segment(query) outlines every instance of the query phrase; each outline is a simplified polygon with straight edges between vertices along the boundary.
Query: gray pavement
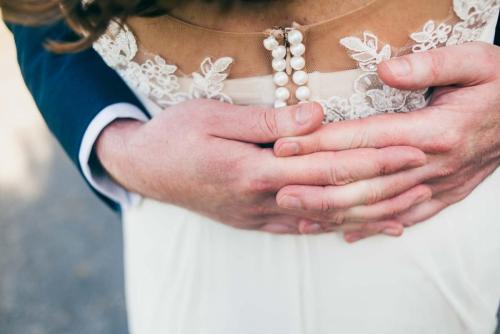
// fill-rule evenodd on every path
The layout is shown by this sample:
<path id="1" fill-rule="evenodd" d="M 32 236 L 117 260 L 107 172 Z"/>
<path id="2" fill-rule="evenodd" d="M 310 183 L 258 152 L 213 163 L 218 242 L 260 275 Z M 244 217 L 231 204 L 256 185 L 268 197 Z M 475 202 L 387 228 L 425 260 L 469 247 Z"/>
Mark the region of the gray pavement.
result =
<path id="1" fill-rule="evenodd" d="M 20 78 L 10 37 L 0 23 L 0 334 L 65 334 L 69 333 L 110 334 L 122 334 L 127 332 L 124 296 L 121 227 L 118 217 L 105 207 L 86 187 L 78 173 L 52 138 L 42 121 Z"/>
<path id="2" fill-rule="evenodd" d="M 56 149 L 46 184 L 41 190 L 43 195 L 37 198 L 28 200 L 7 194 L 0 194 L 0 333 L 6 334 L 85 333 L 127 333 L 123 289 L 121 239 L 121 228 L 116 216 L 111 213 L 86 190 L 79 176 L 59 149 Z"/>

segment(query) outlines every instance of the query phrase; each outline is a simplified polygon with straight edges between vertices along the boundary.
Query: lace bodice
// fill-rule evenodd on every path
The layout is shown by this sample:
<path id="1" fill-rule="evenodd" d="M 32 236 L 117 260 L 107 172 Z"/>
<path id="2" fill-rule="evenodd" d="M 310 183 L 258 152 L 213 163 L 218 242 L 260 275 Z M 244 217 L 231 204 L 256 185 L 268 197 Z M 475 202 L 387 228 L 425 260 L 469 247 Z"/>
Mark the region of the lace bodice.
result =
<path id="1" fill-rule="evenodd" d="M 500 0 L 453 0 L 454 19 L 445 21 L 430 20 L 423 23 L 421 30 L 410 34 L 408 48 L 398 49 L 378 39 L 376 31 L 364 31 L 361 36 L 347 36 L 338 40 L 358 69 L 343 72 L 350 73 L 313 73 L 310 79 L 311 100 L 321 103 L 324 108 L 326 122 L 362 118 L 381 113 L 406 112 L 425 107 L 428 90 L 406 91 L 389 87 L 382 82 L 376 72 L 377 66 L 380 62 L 408 52 L 421 52 L 440 47 L 460 44 L 480 39 L 482 32 L 489 22 L 494 21 L 500 7 Z M 198 71 L 188 75 L 180 74 L 177 66 L 158 55 L 150 54 L 142 61 L 138 61 L 137 57 L 140 47 L 134 34 L 128 26 L 112 23 L 107 32 L 93 46 L 109 66 L 116 70 L 134 91 L 143 99 L 151 102 L 160 109 L 191 99 L 206 98 L 215 99 L 229 103 L 239 103 L 272 104 L 273 83 L 271 75 L 251 78 L 230 78 L 230 69 L 235 60 L 230 56 L 213 59 L 208 57 L 203 60 Z M 352 89 L 336 94 L 333 85 L 330 93 L 325 87 L 332 81 L 332 76 L 348 77 L 352 84 Z M 251 85 L 256 93 L 253 99 L 244 93 Z"/>

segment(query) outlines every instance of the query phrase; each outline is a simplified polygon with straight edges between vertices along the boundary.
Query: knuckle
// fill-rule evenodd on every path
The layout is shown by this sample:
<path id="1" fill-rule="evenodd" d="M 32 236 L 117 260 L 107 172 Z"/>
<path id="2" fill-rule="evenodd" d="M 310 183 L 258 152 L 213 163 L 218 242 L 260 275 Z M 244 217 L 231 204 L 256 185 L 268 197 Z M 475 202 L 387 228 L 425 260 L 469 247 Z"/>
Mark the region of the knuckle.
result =
<path id="1" fill-rule="evenodd" d="M 373 204 L 378 202 L 384 198 L 383 193 L 378 187 L 374 186 L 369 186 L 368 189 L 367 193 L 366 202 L 368 204 Z"/>
<path id="2" fill-rule="evenodd" d="M 331 211 L 333 207 L 332 203 L 330 199 L 324 196 L 323 196 L 320 201 L 319 211 L 324 212 L 324 213 L 329 212 Z"/>
<path id="3" fill-rule="evenodd" d="M 388 159 L 386 159 L 382 156 L 378 155 L 377 156 L 373 163 L 376 169 L 376 176 L 383 176 L 389 174 L 390 174 L 390 168 Z"/>
<path id="4" fill-rule="evenodd" d="M 220 113 L 215 113 L 211 112 L 213 113 L 207 113 L 207 114 L 203 116 L 203 120 L 201 121 L 199 125 L 205 129 L 209 130 L 214 128 L 223 121 L 222 117 L 221 117 Z"/>
<path id="5" fill-rule="evenodd" d="M 336 154 L 333 152 L 328 152 L 326 155 L 327 159 L 327 163 L 325 165 L 327 166 L 326 171 L 327 175 L 326 176 L 327 182 L 331 185 L 344 185 L 350 182 L 350 171 L 346 167 L 342 165 L 342 163 L 337 164 L 336 159 Z"/>
<path id="6" fill-rule="evenodd" d="M 277 117 L 277 112 L 273 109 L 262 109 L 260 112 L 260 123 L 259 121 L 261 131 L 266 135 L 268 136 L 275 137 L 279 137 L 279 133 Z"/>
<path id="7" fill-rule="evenodd" d="M 438 79 L 439 78 L 446 60 L 444 53 L 439 50 L 435 50 L 433 51 L 428 53 L 429 56 L 430 66 L 428 67 L 430 71 L 431 80 L 434 81 Z"/>
<path id="8" fill-rule="evenodd" d="M 483 66 L 477 67 L 476 76 L 476 81 L 482 81 L 497 75 L 497 71 L 491 71 L 490 69 L 498 65 L 498 56 L 496 53 L 497 51 L 495 47 L 485 42 L 481 42 L 476 42 L 463 46 L 467 48 L 467 52 L 465 55 L 466 60 L 472 63 L 485 65 L 487 66 Z"/>
<path id="9" fill-rule="evenodd" d="M 494 65 L 496 63 L 496 59 L 495 48 L 493 48 L 490 44 L 483 42 L 476 42 L 474 45 L 474 49 L 478 51 L 477 57 L 480 57 L 482 61 L 480 62 L 482 63 L 490 65 Z"/>
<path id="10" fill-rule="evenodd" d="M 448 164 L 444 164 L 438 168 L 437 172 L 437 176 L 441 178 L 447 177 L 451 176 L 455 174 L 457 170 L 457 168 L 456 164 L 452 163 L 446 163 Z"/>
<path id="11" fill-rule="evenodd" d="M 449 152 L 459 145 L 461 141 L 461 136 L 460 132 L 452 129 L 450 129 L 440 137 L 433 140 L 431 144 L 433 151 L 443 153 Z"/>
<path id="12" fill-rule="evenodd" d="M 494 47 L 486 42 L 481 42 L 477 44 L 479 44 L 483 54 L 484 58 L 481 63 L 488 65 L 481 68 L 486 71 L 485 76 L 497 78 L 498 74 L 498 71 L 491 71 L 490 68 L 497 68 L 500 64 L 500 54 L 498 50 L 498 47 Z"/>
<path id="13" fill-rule="evenodd" d="M 376 141 L 371 140 L 369 141 L 373 144 L 372 145 L 368 145 L 365 147 L 373 147 L 375 142 L 378 143 L 396 143 L 401 140 L 400 139 L 400 135 L 396 132 L 390 129 L 384 130 L 377 131 L 376 138 L 368 138 L 369 136 L 370 135 L 366 134 L 367 140 L 372 139 L 376 139 Z M 389 121 L 389 117 L 386 118 L 386 120 Z M 382 118 L 381 121 L 383 121 Z"/>
<path id="14" fill-rule="evenodd" d="M 256 176 L 248 178 L 244 186 L 244 192 L 250 194 L 257 194 L 268 193 L 274 191 L 273 182 L 261 176 Z"/>
<path id="15" fill-rule="evenodd" d="M 321 152 L 323 147 L 328 147 L 328 142 L 326 141 L 327 137 L 321 130 L 316 132 L 315 132 L 303 138 L 307 138 L 307 140 L 303 143 L 310 147 L 311 152 Z"/>
<path id="16" fill-rule="evenodd" d="M 364 127 L 359 127 L 361 128 L 357 131 L 355 133 L 351 138 L 349 147 L 352 148 L 360 148 L 367 147 L 369 143 L 369 137 L 367 129 Z"/>
<path id="17" fill-rule="evenodd" d="M 227 107 L 225 103 L 220 102 L 213 99 L 196 99 L 188 101 L 182 103 L 182 110 L 184 114 L 189 113 L 192 118 L 192 113 L 196 113 L 197 118 L 202 118 L 210 116 L 214 114 L 214 110 L 223 110 Z"/>
<path id="18" fill-rule="evenodd" d="M 390 218 L 395 216 L 408 207 L 410 205 L 405 205 L 405 203 L 400 204 L 394 203 L 393 204 L 389 204 L 385 209 L 385 211 L 383 214 L 382 218 Z"/>
<path id="19" fill-rule="evenodd" d="M 346 218 L 345 214 L 341 211 L 339 211 L 332 215 L 331 214 L 330 220 L 332 224 L 337 225 L 341 225 L 346 222 Z"/>

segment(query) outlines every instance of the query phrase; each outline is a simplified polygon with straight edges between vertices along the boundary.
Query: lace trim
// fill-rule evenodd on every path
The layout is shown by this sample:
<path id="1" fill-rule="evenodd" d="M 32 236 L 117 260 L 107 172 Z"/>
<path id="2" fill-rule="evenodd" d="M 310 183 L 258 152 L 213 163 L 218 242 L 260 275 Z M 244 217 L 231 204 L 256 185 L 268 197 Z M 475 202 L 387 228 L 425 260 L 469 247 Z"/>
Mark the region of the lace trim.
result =
<path id="1" fill-rule="evenodd" d="M 94 45 L 94 49 L 99 53 L 108 66 L 116 70 L 128 84 L 149 98 L 158 105 L 163 108 L 188 100 L 202 98 L 215 99 L 232 104 L 232 99 L 223 93 L 224 85 L 224 80 L 228 77 L 230 65 L 234 62 L 231 57 L 222 57 L 213 62 L 211 58 L 206 58 L 200 66 L 200 72 L 191 73 L 192 81 L 187 91 L 182 91 L 178 76 L 174 75 L 178 69 L 175 65 L 168 64 L 165 59 L 157 55 L 141 64 L 134 61 L 138 51 L 137 42 L 134 35 L 127 27 L 113 21 L 105 35 L 101 36 Z"/>
<path id="2" fill-rule="evenodd" d="M 428 89 L 413 91 L 398 90 L 385 85 L 380 79 L 376 71 L 378 64 L 392 57 L 392 47 L 387 44 L 379 49 L 379 42 L 377 36 L 369 32 L 364 32 L 362 41 L 359 37 L 348 37 L 341 39 L 340 43 L 347 49 L 351 58 L 357 62 L 359 68 L 364 72 L 354 82 L 354 94 L 348 99 L 335 96 L 327 100 L 318 101 L 323 105 L 325 113 L 325 122 L 330 122 L 362 118 L 381 113 L 400 112 L 408 112 L 425 107 Z M 478 39 L 487 23 L 500 7 L 500 0 L 453 0 L 453 8 L 460 21 L 453 25 L 443 23 L 437 24 L 433 19 L 424 24 L 422 31 L 411 34 L 410 38 L 417 43 L 410 48 L 415 53 L 429 50 L 438 47 L 461 44 Z"/>
<path id="3" fill-rule="evenodd" d="M 138 51 L 137 42 L 133 34 L 128 28 L 117 23 L 112 23 L 105 34 L 93 46 L 109 66 L 117 71 L 129 85 L 145 95 L 162 108 L 170 106 L 190 99 L 205 98 L 216 99 L 224 102 L 233 103 L 231 98 L 223 93 L 224 83 L 228 76 L 233 59 L 229 57 L 222 57 L 214 61 L 210 58 L 205 58 L 200 67 L 200 72 L 191 73 L 192 80 L 189 89 L 182 89 L 177 74 L 177 66 L 169 64 L 165 59 L 157 55 L 141 64 L 134 61 Z M 393 57 L 392 47 L 388 44 L 381 47 L 377 35 L 364 31 L 362 38 L 352 36 L 341 39 L 340 43 L 346 48 L 349 55 L 363 72 L 354 82 L 354 93 L 348 98 L 338 96 L 316 101 L 322 104 L 325 114 L 325 122 L 331 122 L 362 118 L 381 113 L 408 112 L 425 107 L 428 89 L 413 91 L 399 90 L 385 85 L 380 79 L 376 71 L 378 64 Z M 465 43 L 478 39 L 487 23 L 500 8 L 500 0 L 453 0 L 453 9 L 459 20 L 456 24 L 437 23 L 433 20 L 426 22 L 420 32 L 412 33 L 409 37 L 414 41 L 411 52 L 423 52 L 434 48 Z"/>
<path id="4" fill-rule="evenodd" d="M 461 44 L 472 41 L 477 40 L 480 36 L 489 19 L 493 16 L 500 7 L 500 0 L 453 0 L 455 14 L 462 20 L 452 26 L 445 23 L 437 25 L 435 21 L 431 20 L 424 25 L 422 31 L 411 34 L 410 38 L 416 42 L 412 49 L 413 52 L 420 52 L 430 50 L 430 49 L 444 46 Z"/>

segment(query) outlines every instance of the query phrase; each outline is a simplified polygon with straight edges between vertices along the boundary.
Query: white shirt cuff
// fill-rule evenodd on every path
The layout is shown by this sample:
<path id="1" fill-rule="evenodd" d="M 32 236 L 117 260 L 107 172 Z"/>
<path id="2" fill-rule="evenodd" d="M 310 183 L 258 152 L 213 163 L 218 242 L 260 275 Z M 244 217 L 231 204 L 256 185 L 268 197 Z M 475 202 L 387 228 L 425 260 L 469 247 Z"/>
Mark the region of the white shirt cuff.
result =
<path id="1" fill-rule="evenodd" d="M 141 195 L 128 191 L 117 183 L 101 168 L 91 168 L 90 160 L 94 145 L 97 139 L 104 128 L 117 119 L 124 118 L 131 119 L 135 119 L 146 122 L 148 118 L 145 113 L 135 106 L 127 103 L 119 103 L 108 106 L 97 114 L 89 125 L 83 137 L 79 152 L 79 163 L 84 176 L 93 188 L 101 194 L 118 203 L 124 208 L 138 203 L 141 199 Z"/>

